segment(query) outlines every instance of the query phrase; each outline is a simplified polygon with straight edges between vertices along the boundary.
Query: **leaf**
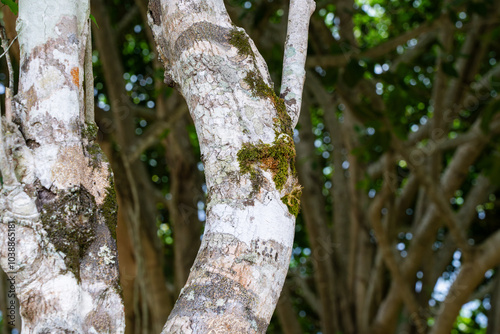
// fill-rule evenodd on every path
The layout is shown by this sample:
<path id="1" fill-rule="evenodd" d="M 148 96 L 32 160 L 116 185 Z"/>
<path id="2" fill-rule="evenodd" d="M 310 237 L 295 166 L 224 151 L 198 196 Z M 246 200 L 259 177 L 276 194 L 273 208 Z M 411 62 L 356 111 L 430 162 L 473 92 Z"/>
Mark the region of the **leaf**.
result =
<path id="1" fill-rule="evenodd" d="M 98 29 L 99 29 L 99 27 L 95 18 L 91 13 L 89 16 L 92 21 L 94 22 Z"/>
<path id="2" fill-rule="evenodd" d="M 8 6 L 15 16 L 16 15 L 18 14 L 18 5 L 15 1 L 11 0 L 1 0 L 1 3 Z"/>

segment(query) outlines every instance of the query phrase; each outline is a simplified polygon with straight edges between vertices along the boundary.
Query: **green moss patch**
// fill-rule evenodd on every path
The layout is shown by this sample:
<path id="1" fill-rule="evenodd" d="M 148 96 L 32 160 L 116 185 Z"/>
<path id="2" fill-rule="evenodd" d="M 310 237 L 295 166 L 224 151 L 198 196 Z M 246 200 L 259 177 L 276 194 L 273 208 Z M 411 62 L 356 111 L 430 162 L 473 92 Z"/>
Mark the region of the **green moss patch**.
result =
<path id="1" fill-rule="evenodd" d="M 277 96 L 273 89 L 266 84 L 260 75 L 255 71 L 249 71 L 244 79 L 244 80 L 250 87 L 254 96 L 257 96 L 263 98 L 269 98 L 273 104 L 276 110 L 278 117 L 275 121 L 276 130 L 277 134 L 282 133 L 289 134 L 287 135 L 292 136 L 292 132 L 291 119 L 286 110 L 286 107 L 283 99 Z"/>
<path id="2" fill-rule="evenodd" d="M 103 204 L 101 208 L 99 209 L 101 214 L 103 217 L 112 237 L 116 240 L 117 215 L 118 208 L 115 189 L 113 179 L 110 185 L 106 190 L 106 196 Z"/>
<path id="3" fill-rule="evenodd" d="M 98 132 L 98 126 L 94 123 L 87 122 L 83 128 L 82 129 L 82 136 L 90 141 L 92 141 L 96 140 Z"/>
<path id="4" fill-rule="evenodd" d="M 295 175 L 295 150 L 293 140 L 289 137 L 285 135 L 280 135 L 273 143 L 273 145 L 265 144 L 260 144 L 256 145 L 247 143 L 243 144 L 242 148 L 238 153 L 238 157 L 241 173 L 250 173 L 252 179 L 256 178 L 258 173 L 256 167 L 268 170 L 273 174 L 273 179 L 278 190 L 281 190 L 289 177 L 289 169 Z"/>
<path id="5" fill-rule="evenodd" d="M 297 185 L 290 193 L 282 197 L 281 199 L 284 204 L 287 205 L 289 212 L 295 216 L 297 216 L 299 212 L 300 208 L 300 198 L 302 193 L 302 189 L 301 187 Z"/>
<path id="6" fill-rule="evenodd" d="M 293 186 L 289 185 L 286 190 L 287 194 L 282 197 L 282 201 L 287 206 L 290 213 L 297 216 L 300 206 L 300 202 L 301 188 L 296 179 L 295 162 L 295 147 L 293 141 L 293 132 L 291 119 L 287 112 L 284 100 L 276 95 L 274 91 L 263 79 L 259 72 L 255 70 L 248 72 L 243 80 L 249 86 L 253 96 L 271 100 L 278 116 L 274 119 L 275 133 L 276 137 L 272 145 L 263 143 L 259 144 L 244 143 L 237 155 L 241 173 L 249 173 L 253 186 L 253 192 L 250 196 L 259 191 L 263 180 L 262 174 L 258 168 L 270 171 L 277 190 L 282 190 L 290 177 L 293 177 Z M 243 38 L 248 45 L 248 38 L 243 32 L 233 31 L 232 35 L 235 42 L 230 44 L 244 45 Z M 243 50 L 239 48 L 240 52 L 247 52 Z"/>
<path id="7" fill-rule="evenodd" d="M 238 49 L 238 54 L 242 56 L 250 56 L 254 57 L 254 54 L 250 45 L 248 37 L 244 31 L 241 31 L 235 28 L 230 31 L 229 38 L 229 44 L 233 45 L 234 47 Z"/>

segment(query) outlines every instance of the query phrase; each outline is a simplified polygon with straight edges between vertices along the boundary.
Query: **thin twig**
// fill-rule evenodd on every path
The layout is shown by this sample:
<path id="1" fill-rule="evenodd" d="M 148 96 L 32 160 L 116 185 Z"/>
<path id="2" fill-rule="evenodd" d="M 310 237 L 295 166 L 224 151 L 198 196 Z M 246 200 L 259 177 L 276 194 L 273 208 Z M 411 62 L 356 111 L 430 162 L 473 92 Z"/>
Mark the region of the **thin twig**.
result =
<path id="1" fill-rule="evenodd" d="M 8 51 L 13 44 L 16 40 L 18 37 L 18 36 L 17 34 L 8 46 L 7 49 L 3 49 L 5 50 L 0 56 L 1 59 L 4 55 L 6 55 Z"/>
<path id="2" fill-rule="evenodd" d="M 8 52 L 10 47 L 15 40 L 15 37 L 9 46 L 8 41 L 6 33 L 4 26 L 0 25 L 0 34 L 2 47 L 4 50 L 2 56 L 5 55 L 9 74 L 9 84 L 7 88 L 6 86 L 5 93 L 6 93 L 5 100 L 5 115 L 8 122 L 12 121 L 12 101 L 14 82 L 14 73 L 11 61 L 10 55 Z"/>
<path id="3" fill-rule="evenodd" d="M 94 99 L 94 82 L 92 62 L 92 46 L 91 25 L 90 18 L 87 36 L 84 65 L 85 91 L 85 123 L 95 124 Z"/>

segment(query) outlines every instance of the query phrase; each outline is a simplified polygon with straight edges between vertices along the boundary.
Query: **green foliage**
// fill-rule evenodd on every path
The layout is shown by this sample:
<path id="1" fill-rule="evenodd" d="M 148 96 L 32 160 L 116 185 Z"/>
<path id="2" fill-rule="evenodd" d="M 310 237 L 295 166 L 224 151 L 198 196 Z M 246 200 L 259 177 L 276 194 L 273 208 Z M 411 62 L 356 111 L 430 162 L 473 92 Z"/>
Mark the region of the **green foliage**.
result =
<path id="1" fill-rule="evenodd" d="M 18 5 L 15 1 L 11 0 L 1 0 L 1 3 L 5 5 L 7 5 L 14 15 L 18 15 Z"/>
<path id="2" fill-rule="evenodd" d="M 98 25 L 95 17 L 93 16 L 95 15 L 90 14 L 89 17 L 94 23 L 99 30 L 99 25 Z"/>
<path id="3" fill-rule="evenodd" d="M 451 334 L 486 334 L 486 330 L 487 328 L 484 324 L 485 314 L 489 313 L 488 312 L 480 301 L 477 300 L 468 304 L 477 304 L 470 307 L 475 307 L 471 310 L 462 310 L 457 318 L 453 328 L 451 331 Z"/>

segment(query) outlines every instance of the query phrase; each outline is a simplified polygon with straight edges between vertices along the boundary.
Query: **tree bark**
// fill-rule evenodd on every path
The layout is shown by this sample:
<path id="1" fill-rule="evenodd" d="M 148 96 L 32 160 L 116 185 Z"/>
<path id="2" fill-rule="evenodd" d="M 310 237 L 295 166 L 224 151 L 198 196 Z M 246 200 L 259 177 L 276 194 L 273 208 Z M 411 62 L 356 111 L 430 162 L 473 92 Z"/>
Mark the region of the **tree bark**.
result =
<path id="1" fill-rule="evenodd" d="M 118 263 L 116 255 L 116 201 L 111 170 L 106 158 L 95 141 L 96 127 L 94 123 L 86 121 L 85 93 L 83 84 L 85 52 L 90 31 L 89 3 L 85 1 L 42 1 L 20 0 L 17 27 L 21 53 L 19 92 L 12 106 L 8 100 L 5 106 L 12 108 L 12 121 L 3 117 L 0 135 L 0 165 L 3 181 L 0 197 L 1 214 L 0 239 L 4 241 L 1 251 L 1 266 L 15 282 L 16 293 L 20 301 L 23 333 L 90 333 L 124 333 L 124 312 L 118 284 Z"/>
<path id="2" fill-rule="evenodd" d="M 201 247 L 186 284 L 164 328 L 163 333 L 186 333 L 217 332 L 264 333 L 277 303 L 286 274 L 292 248 L 295 217 L 299 205 L 300 187 L 296 179 L 293 166 L 295 153 L 292 136 L 292 129 L 298 117 L 302 85 L 290 85 L 284 95 L 286 103 L 274 94 L 265 62 L 246 33 L 232 24 L 222 1 L 216 0 L 201 4 L 184 1 L 163 1 L 155 0 L 150 3 L 150 22 L 165 69 L 165 82 L 177 86 L 185 98 L 197 130 L 205 172 L 208 191 L 206 228 Z M 296 75 L 304 64 L 285 56 L 285 64 L 292 65 L 290 75 Z M 306 43 L 296 43 L 289 52 L 305 58 Z M 303 2 L 302 12 L 308 19 L 315 6 L 310 2 Z"/>
<path id="3" fill-rule="evenodd" d="M 122 209 L 120 214 L 132 245 L 133 255 L 133 263 L 126 262 L 133 267 L 127 269 L 133 273 L 133 285 L 127 283 L 127 296 L 133 295 L 132 302 L 134 313 L 134 328 L 128 328 L 126 332 L 147 333 L 160 331 L 172 307 L 170 295 L 166 288 L 166 280 L 162 267 L 163 253 L 157 235 L 156 219 L 157 215 L 156 203 L 153 196 L 154 192 L 144 164 L 139 160 L 130 158 L 136 142 L 131 134 L 135 131 L 133 108 L 133 104 L 126 93 L 125 84 L 122 78 L 124 71 L 114 33 L 105 3 L 100 1 L 91 1 L 93 14 L 100 26 L 94 33 L 97 48 L 100 52 L 100 59 L 103 65 L 105 83 L 113 115 L 113 121 L 109 127 L 103 130 L 119 148 L 119 152 L 110 149 L 112 166 L 117 176 L 117 191 Z M 127 297 L 128 302 L 132 301 Z"/>

